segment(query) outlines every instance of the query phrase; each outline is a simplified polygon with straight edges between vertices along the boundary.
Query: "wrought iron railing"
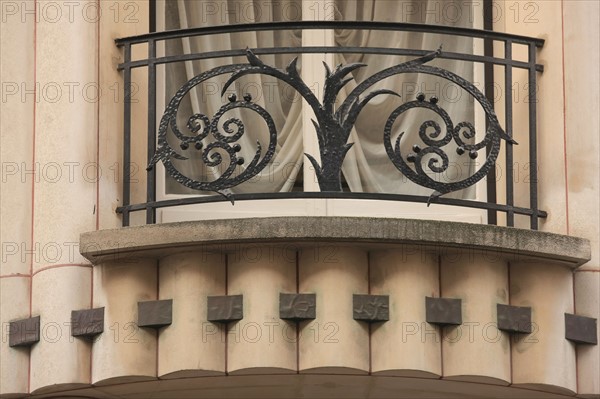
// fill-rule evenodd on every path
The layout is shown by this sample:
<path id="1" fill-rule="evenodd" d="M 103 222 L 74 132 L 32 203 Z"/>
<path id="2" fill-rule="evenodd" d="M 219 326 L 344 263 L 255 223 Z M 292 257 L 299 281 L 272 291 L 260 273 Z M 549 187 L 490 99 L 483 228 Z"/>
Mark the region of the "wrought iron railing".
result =
<path id="1" fill-rule="evenodd" d="M 544 69 L 536 60 L 536 48 L 543 46 L 543 40 L 483 30 L 415 24 L 368 22 L 327 21 L 327 22 L 262 23 L 186 29 L 148 34 L 116 40 L 117 45 L 123 48 L 124 60 L 119 66 L 124 75 L 124 165 L 131 165 L 132 154 L 132 70 L 147 67 L 148 93 L 146 202 L 131 204 L 131 169 L 123 167 L 123 203 L 116 211 L 122 214 L 123 226 L 129 225 L 131 212 L 146 211 L 146 223 L 154 223 L 157 208 L 221 201 L 296 198 L 342 198 L 392 200 L 453 205 L 487 210 L 492 221 L 497 212 L 506 212 L 506 225 L 514 226 L 515 214 L 529 217 L 531 229 L 538 229 L 538 218 L 546 218 L 546 213 L 538 209 L 537 186 L 536 99 L 537 73 Z M 292 86 L 312 108 L 315 115 L 314 128 L 318 138 L 320 161 L 312 154 L 306 154 L 318 178 L 320 192 L 306 192 L 233 194 L 228 190 L 256 176 L 271 162 L 277 145 L 278 131 L 269 113 L 248 95 L 231 95 L 215 115 L 194 114 L 189 116 L 185 134 L 176 121 L 181 101 L 193 88 L 215 76 L 224 75 L 229 77 L 223 91 L 240 77 L 251 74 L 269 75 Z M 364 106 L 377 95 L 398 95 L 387 89 L 369 90 L 377 83 L 388 77 L 406 73 L 416 73 L 434 76 L 448 81 L 466 91 L 485 113 L 485 133 L 477 139 L 474 123 L 462 121 L 456 125 L 434 96 L 428 99 L 422 94 L 406 100 L 390 114 L 381 135 L 382 155 L 395 166 L 401 176 L 432 191 L 430 196 L 384 193 L 346 192 L 342 190 L 341 165 L 352 143 L 348 142 L 351 129 Z M 225 33 L 339 28 L 423 33 L 467 37 L 484 40 L 487 50 L 500 43 L 504 50 L 502 55 L 450 52 L 439 49 L 378 48 L 366 47 L 302 47 L 235 49 L 197 53 L 157 56 L 158 43 L 173 39 Z M 341 103 L 335 104 L 340 91 L 349 80 L 348 75 L 363 64 L 340 65 L 333 70 L 325 66 L 326 76 L 322 99 L 318 98 L 301 78 L 293 53 L 342 53 L 410 56 L 410 60 L 382 70 L 357 84 Z M 518 160 L 529 165 L 529 206 L 515 206 L 513 118 L 513 71 L 526 70 L 528 100 L 524 105 L 528 118 L 528 159 Z M 157 66 L 164 64 L 244 55 L 248 62 L 221 66 L 197 75 L 185 83 L 169 101 L 158 124 L 157 105 Z M 502 67 L 505 94 L 503 123 L 498 120 L 488 89 L 485 94 L 472 83 L 451 71 L 430 65 L 435 59 L 451 59 Z M 238 156 L 240 145 L 236 143 L 248 128 L 238 119 L 229 117 L 219 128 L 224 113 L 237 108 L 251 109 L 263 118 L 269 131 L 269 143 L 257 143 L 255 156 L 250 161 Z M 420 143 L 415 142 L 411 152 L 403 153 L 400 146 L 403 134 L 393 137 L 392 127 L 397 118 L 406 111 L 415 108 L 427 109 L 438 115 L 441 124 L 433 120 L 422 121 L 419 130 Z M 504 153 L 505 202 L 501 203 L 488 194 L 487 201 L 447 198 L 444 194 L 467 188 L 487 177 L 488 185 L 495 185 L 495 167 L 502 148 Z M 215 194 L 157 201 L 155 164 L 162 162 L 167 173 L 185 187 L 203 192 L 212 190 Z M 224 167 L 220 175 L 210 182 L 181 172 L 172 161 L 187 159 L 180 152 L 191 148 L 199 151 L 206 165 Z M 486 159 L 471 173 L 460 181 L 441 181 L 430 176 L 430 172 L 439 173 L 447 169 L 449 148 L 463 157 Z M 290 54 L 290 63 L 285 69 L 278 69 L 262 61 L 261 54 Z M 132 60 L 132 47 L 147 44 L 148 57 Z M 523 46 L 527 53 L 526 61 L 513 58 L 513 45 Z"/>

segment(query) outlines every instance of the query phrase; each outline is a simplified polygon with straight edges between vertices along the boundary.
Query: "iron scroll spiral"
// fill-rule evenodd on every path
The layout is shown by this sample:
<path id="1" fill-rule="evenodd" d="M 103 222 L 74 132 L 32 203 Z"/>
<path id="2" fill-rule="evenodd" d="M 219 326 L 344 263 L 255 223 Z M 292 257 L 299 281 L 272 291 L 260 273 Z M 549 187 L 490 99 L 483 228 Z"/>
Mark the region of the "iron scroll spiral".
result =
<path id="1" fill-rule="evenodd" d="M 184 134 L 177 124 L 177 113 L 182 100 L 194 87 L 213 77 L 238 71 L 246 66 L 246 64 L 236 64 L 216 68 L 196 76 L 179 89 L 169 103 L 161 119 L 158 132 L 158 147 L 154 156 L 147 169 L 151 170 L 158 161 L 162 162 L 168 174 L 185 187 L 201 191 L 212 191 L 224 195 L 233 202 L 232 194 L 224 191 L 254 177 L 264 169 L 274 156 L 277 144 L 277 132 L 274 121 L 268 112 L 261 106 L 252 102 L 251 96 L 245 95 L 242 102 L 234 95 L 229 96 L 229 103 L 222 105 L 212 118 L 200 113 L 195 114 L 188 118 L 186 127 L 193 135 Z M 257 141 L 255 154 L 248 164 L 244 158 L 237 156 L 242 148 L 238 141 L 246 132 L 246 128 L 243 122 L 237 118 L 229 118 L 223 121 L 222 127 L 223 133 L 218 127 L 227 112 L 239 108 L 248 109 L 258 114 L 266 123 L 269 133 L 269 142 L 264 155 L 261 143 Z M 206 166 L 213 167 L 227 165 L 218 178 L 212 181 L 199 181 L 185 175 L 173 164 L 172 159 L 187 160 L 188 158 L 180 154 L 168 143 L 167 136 L 169 128 L 178 139 L 182 150 L 187 150 L 192 145 L 198 151 L 202 151 L 201 159 Z M 244 170 L 236 176 L 232 177 L 238 165 L 245 165 Z M 204 146 L 203 140 L 210 136 L 215 140 Z M 229 161 L 226 165 L 219 149 L 226 154 Z"/>
<path id="2" fill-rule="evenodd" d="M 438 105 L 437 97 L 433 97 L 427 102 L 424 95 L 419 93 L 416 100 L 405 103 L 394 110 L 388 118 L 384 130 L 384 145 L 389 158 L 397 169 L 413 182 L 421 186 L 430 188 L 434 190 L 429 199 L 428 204 L 436 198 L 444 194 L 467 188 L 485 177 L 494 166 L 500 150 L 500 140 L 503 139 L 512 144 L 518 144 L 503 131 L 495 114 L 493 107 L 484 95 L 472 84 L 461 77 L 449 71 L 431 66 L 419 65 L 412 68 L 412 72 L 422 73 L 441 77 L 461 87 L 477 100 L 485 112 L 487 129 L 482 140 L 473 144 L 466 142 L 476 137 L 476 130 L 472 123 L 463 121 L 454 126 L 452 119 L 444 109 Z M 427 146 L 423 148 L 416 144 L 412 146 L 413 152 L 407 155 L 405 160 L 401 153 L 400 144 L 405 132 L 400 133 L 393 147 L 391 138 L 393 125 L 397 118 L 405 112 L 414 108 L 424 108 L 434 112 L 443 120 L 445 127 L 445 134 L 441 137 L 442 129 L 436 121 L 428 120 L 422 123 L 419 128 L 419 137 Z M 435 180 L 426 172 L 423 163 L 428 154 L 427 168 L 434 173 L 443 173 L 449 168 L 449 158 L 443 147 L 453 141 L 457 144 L 456 151 L 458 155 L 468 154 L 471 159 L 477 159 L 479 150 L 487 147 L 487 157 L 482 166 L 474 173 L 459 181 L 447 182 Z M 427 133 L 427 129 L 433 127 L 433 132 Z M 415 171 L 408 164 L 414 164 Z"/>

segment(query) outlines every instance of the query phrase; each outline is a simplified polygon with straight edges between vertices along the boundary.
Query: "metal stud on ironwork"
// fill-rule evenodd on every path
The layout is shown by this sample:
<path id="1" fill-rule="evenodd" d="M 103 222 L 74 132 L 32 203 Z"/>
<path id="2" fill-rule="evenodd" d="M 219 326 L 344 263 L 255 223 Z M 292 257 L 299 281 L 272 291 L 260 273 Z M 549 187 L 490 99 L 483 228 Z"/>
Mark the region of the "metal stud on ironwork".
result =
<path id="1" fill-rule="evenodd" d="M 231 94 L 228 96 L 228 100 L 231 102 L 236 102 L 237 100 L 237 95 L 235 94 Z"/>
<path id="2" fill-rule="evenodd" d="M 438 103 L 438 98 L 436 96 L 432 96 L 429 101 L 430 101 L 431 104 L 435 104 L 434 105 Z"/>
<path id="3" fill-rule="evenodd" d="M 243 97 L 245 101 L 250 102 L 252 99 L 252 95 L 249 93 L 245 93 Z"/>
<path id="4" fill-rule="evenodd" d="M 195 147 L 197 150 L 201 150 L 203 147 L 203 146 L 202 142 L 199 142 L 199 141 L 195 143 Z"/>
<path id="5" fill-rule="evenodd" d="M 418 101 L 422 102 L 423 101 L 424 101 L 426 97 L 424 93 L 418 93 L 416 97 Z"/>
<path id="6" fill-rule="evenodd" d="M 407 161 L 411 162 L 415 162 L 416 160 L 416 155 L 412 153 L 407 156 Z"/>
<path id="7" fill-rule="evenodd" d="M 235 152 L 237 152 L 241 151 L 241 145 L 237 144 L 236 144 L 232 147 Z"/>
<path id="8" fill-rule="evenodd" d="M 239 165 L 243 165 L 245 161 L 244 158 L 241 157 L 237 159 L 237 164 Z"/>
<path id="9" fill-rule="evenodd" d="M 458 148 L 457 146 L 456 153 L 459 155 L 463 155 L 465 152 L 465 148 L 461 146 L 459 146 Z"/>
<path id="10" fill-rule="evenodd" d="M 420 146 L 415 144 L 412 148 L 415 153 L 419 153 L 421 150 Z"/>
<path id="11" fill-rule="evenodd" d="M 469 153 L 469 157 L 472 159 L 476 159 L 478 156 L 478 152 L 475 150 L 471 150 Z"/>
<path id="12" fill-rule="evenodd" d="M 189 144 L 186 142 L 182 142 L 180 145 L 181 149 L 186 150 L 189 148 Z"/>

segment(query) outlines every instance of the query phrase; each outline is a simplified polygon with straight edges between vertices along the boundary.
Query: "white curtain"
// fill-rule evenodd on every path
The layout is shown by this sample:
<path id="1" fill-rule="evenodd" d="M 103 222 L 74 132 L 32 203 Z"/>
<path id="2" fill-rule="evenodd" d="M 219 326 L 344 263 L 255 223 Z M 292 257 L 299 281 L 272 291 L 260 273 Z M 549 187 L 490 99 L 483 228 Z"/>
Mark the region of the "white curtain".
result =
<path id="1" fill-rule="evenodd" d="M 362 111 L 348 141 L 355 143 L 343 165 L 344 177 L 351 191 L 378 192 L 429 195 L 432 190 L 412 183 L 395 168 L 385 153 L 383 142 L 383 128 L 388 116 L 403 102 L 414 100 L 417 92 L 424 92 L 428 98 L 435 95 L 455 122 L 473 121 L 473 103 L 462 94 L 462 101 L 456 101 L 457 89 L 449 86 L 448 82 L 428 75 L 405 74 L 386 79 L 374 87 L 394 90 L 403 97 L 380 96 L 373 99 Z M 304 159 L 301 128 L 315 129 L 301 124 L 301 100 L 289 87 L 268 76 L 250 75 L 239 80 L 238 92 L 249 91 L 255 102 L 266 108 L 273 118 L 278 129 L 278 148 L 272 165 L 251 181 L 234 188 L 233 192 L 262 192 L 291 191 Z M 301 19 L 301 0 L 285 0 L 274 2 L 258 0 L 201 1 L 167 0 L 166 13 L 166 29 Z M 390 0 L 335 0 L 335 19 L 351 20 L 426 23 L 472 27 L 474 15 L 464 0 L 415 0 L 411 2 Z M 353 30 L 335 30 L 335 42 L 340 46 L 404 48 L 435 50 L 442 44 L 444 51 L 472 53 L 472 39 L 408 32 Z M 205 52 L 214 50 L 292 46 L 301 46 L 301 32 L 273 31 L 188 38 L 167 43 L 167 53 Z M 227 100 L 226 96 L 220 97 L 220 89 L 229 76 L 225 75 L 191 92 L 182 104 L 179 114 L 183 116 L 178 125 L 185 126 L 186 118 L 199 111 L 211 117 Z M 220 65 L 247 62 L 244 58 L 231 57 L 168 65 L 167 70 L 167 98 L 195 75 Z M 416 57 L 387 56 L 363 54 L 336 54 L 336 63 L 362 62 L 368 65 L 354 72 L 355 80 L 348 84 L 341 96 L 348 93 L 360 82 L 376 72 Z M 438 120 L 445 131 L 440 119 L 430 111 L 412 109 L 394 125 L 395 137 L 401 132 L 406 132 L 402 144 L 403 154 L 410 152 L 412 144 L 419 143 L 418 130 L 421 123 L 428 119 Z M 257 139 L 266 147 L 268 140 L 267 130 L 260 119 L 250 113 L 231 112 L 227 115 L 241 118 L 248 129 L 239 142 L 243 148 L 242 155 L 247 160 L 252 159 Z M 448 144 L 448 153 L 452 167 L 446 174 L 431 177 L 448 181 L 463 180 L 474 167 L 468 157 L 459 157 Z M 186 156 L 196 157 L 197 162 L 184 162 L 176 166 L 187 175 L 212 180 L 219 172 L 202 166 L 198 153 L 187 149 Z M 431 64 L 448 69 L 469 80 L 473 80 L 472 63 L 435 59 Z M 267 64 L 283 68 L 294 55 L 259 56 Z M 167 193 L 187 193 L 191 191 L 171 180 L 167 180 Z M 461 198 L 472 196 L 472 190 L 447 195 Z"/>

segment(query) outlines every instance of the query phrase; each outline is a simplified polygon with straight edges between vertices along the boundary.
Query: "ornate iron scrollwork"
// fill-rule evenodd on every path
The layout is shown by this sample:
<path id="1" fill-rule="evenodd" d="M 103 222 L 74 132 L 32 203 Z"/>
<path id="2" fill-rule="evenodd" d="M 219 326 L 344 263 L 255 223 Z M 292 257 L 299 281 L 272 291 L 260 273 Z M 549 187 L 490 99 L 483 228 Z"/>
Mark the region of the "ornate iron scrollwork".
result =
<path id="1" fill-rule="evenodd" d="M 518 144 L 504 132 L 499 123 L 492 106 L 482 93 L 472 84 L 461 77 L 446 70 L 429 66 L 419 65 L 411 68 L 416 72 L 439 76 L 452 82 L 464 89 L 479 102 L 485 112 L 487 128 L 485 135 L 481 141 L 469 145 L 463 138 L 467 140 L 474 139 L 476 135 L 475 127 L 469 122 L 463 121 L 454 126 L 452 119 L 444 109 L 439 106 L 437 98 L 433 97 L 427 102 L 424 95 L 420 93 L 415 101 L 404 103 L 393 111 L 387 120 L 384 130 L 384 143 L 388 156 L 398 170 L 412 181 L 422 186 L 434 189 L 429 201 L 441 195 L 466 188 L 474 184 L 486 176 L 494 166 L 500 149 L 500 138 L 514 144 Z M 440 138 L 442 129 L 436 121 L 430 120 L 423 122 L 419 129 L 419 137 L 428 147 L 422 148 L 416 144 L 412 147 L 413 153 L 408 154 L 405 161 L 401 153 L 400 144 L 404 131 L 398 136 L 393 147 L 391 140 L 392 126 L 397 118 L 403 113 L 411 108 L 421 108 L 428 109 L 436 113 L 443 121 L 445 125 L 445 134 Z M 449 165 L 449 159 L 447 153 L 442 149 L 452 141 L 456 143 L 456 151 L 459 156 L 467 152 L 470 158 L 475 160 L 478 156 L 478 151 L 484 148 L 488 148 L 487 158 L 483 165 L 473 174 L 457 182 L 444 182 L 434 180 L 426 171 L 423 166 L 424 157 L 431 153 L 440 158 L 429 157 L 427 164 L 428 169 L 435 173 L 442 173 L 446 171 Z M 415 164 L 415 171 L 410 167 L 407 162 Z M 432 126 L 434 131 L 428 134 L 427 129 Z"/>
<path id="2" fill-rule="evenodd" d="M 163 162 L 168 173 L 182 185 L 196 190 L 213 191 L 232 197 L 224 191 L 254 177 L 264 169 L 274 156 L 277 140 L 277 133 L 273 120 L 266 110 L 253 102 L 249 95 L 245 95 L 243 101 L 238 101 L 236 95 L 230 95 L 229 102 L 221 107 L 212 118 L 202 114 L 195 114 L 188 119 L 187 128 L 192 135 L 183 134 L 177 125 L 176 115 L 182 100 L 192 88 L 213 77 L 225 74 L 231 74 L 222 91 L 222 96 L 230 85 L 242 76 L 253 74 L 262 74 L 274 77 L 288 84 L 296 90 L 312 108 L 316 118 L 313 122 L 317 135 L 320 152 L 320 164 L 311 154 L 305 154 L 315 169 L 321 191 L 342 191 L 341 178 L 342 163 L 353 143 L 347 143 L 352 128 L 365 105 L 376 96 L 384 94 L 400 96 L 391 90 L 374 90 L 363 96 L 366 91 L 378 82 L 391 76 L 406 73 L 421 73 L 441 77 L 461 87 L 479 102 L 486 114 L 487 129 L 484 138 L 476 144 L 466 143 L 475 137 L 475 128 L 470 122 L 460 122 L 455 126 L 447 112 L 437 104 L 436 97 L 426 101 L 423 95 L 396 108 L 388 118 L 383 135 L 384 146 L 391 161 L 399 171 L 412 181 L 420 185 L 435 190 L 429 199 L 470 186 L 486 176 L 495 163 L 500 147 L 500 139 L 515 143 L 501 128 L 492 106 L 485 97 L 474 85 L 452 72 L 424 64 L 441 55 L 441 49 L 424 56 L 380 71 L 356 86 L 338 108 L 334 110 L 334 103 L 340 91 L 353 77 L 346 77 L 353 71 L 366 65 L 357 63 L 337 66 L 333 71 L 325 64 L 326 75 L 322 104 L 301 78 L 296 67 L 297 58 L 293 59 L 284 71 L 265 64 L 251 51 L 247 49 L 248 64 L 238 64 L 216 68 L 196 76 L 179 89 L 168 105 L 159 126 L 157 151 L 148 168 L 152 168 L 159 160 Z M 235 108 L 245 108 L 253 111 L 263 118 L 269 131 L 269 142 L 264 155 L 259 141 L 254 157 L 248 163 L 236 154 L 242 149 L 236 142 L 245 134 L 246 128 L 240 119 L 228 118 L 222 125 L 223 133 L 219 131 L 219 124 L 225 113 Z M 405 133 L 400 134 L 392 146 L 392 127 L 397 118 L 406 111 L 414 108 L 423 108 L 435 112 L 445 124 L 445 134 L 441 137 L 442 129 L 436 121 L 429 120 L 420 125 L 419 136 L 427 146 L 423 148 L 413 145 L 413 152 L 404 158 L 400 149 L 400 142 Z M 170 146 L 167 140 L 167 132 L 169 127 L 180 142 L 180 146 L 184 151 L 192 145 L 202 153 L 202 161 L 208 166 L 223 166 L 224 160 L 218 149 L 227 154 L 229 161 L 226 168 L 216 180 L 210 182 L 198 181 L 183 174 L 172 164 L 171 159 L 187 159 Z M 427 168 L 436 174 L 448 169 L 449 159 L 443 148 L 452 141 L 456 143 L 459 156 L 466 152 L 474 159 L 482 148 L 488 148 L 486 161 L 475 173 L 458 182 L 437 182 L 427 174 L 423 165 L 424 157 L 428 154 Z M 204 147 L 202 141 L 210 135 L 216 140 Z M 237 165 L 244 165 L 243 172 L 233 176 Z M 414 170 L 409 164 L 414 164 Z"/>
<path id="3" fill-rule="evenodd" d="M 179 183 L 189 188 L 204 191 L 213 191 L 226 195 L 223 190 L 237 185 L 253 177 L 266 167 L 274 155 L 277 142 L 277 133 L 274 122 L 268 112 L 257 104 L 251 102 L 252 98 L 247 96 L 240 102 L 235 95 L 229 96 L 229 103 L 223 105 L 212 118 L 202 114 L 194 114 L 188 119 L 187 128 L 193 135 L 187 135 L 182 133 L 177 124 L 177 113 L 182 100 L 192 88 L 213 77 L 225 74 L 233 73 L 244 68 L 246 64 L 237 64 L 228 66 L 216 68 L 196 76 L 179 89 L 168 105 L 159 125 L 158 138 L 158 148 L 148 167 L 149 170 L 160 160 L 164 165 L 167 172 Z M 222 127 L 225 133 L 219 132 L 219 123 L 225 113 L 236 108 L 243 108 L 252 110 L 262 117 L 266 122 L 269 132 L 269 143 L 263 157 L 261 143 L 257 141 L 257 148 L 254 156 L 242 173 L 232 177 L 237 165 L 245 165 L 245 160 L 237 155 L 241 149 L 241 145 L 236 143 L 245 133 L 245 127 L 242 121 L 236 118 L 230 118 L 224 121 Z M 223 156 L 216 150 L 220 149 L 228 154 L 229 160 L 227 167 L 216 180 L 209 182 L 198 181 L 183 174 L 174 166 L 171 158 L 182 160 L 188 159 L 180 154 L 170 146 L 167 140 L 167 135 L 169 126 L 179 140 L 181 149 L 186 151 L 192 143 L 195 149 L 202 152 L 202 161 L 209 167 L 219 166 L 223 164 Z M 204 147 L 202 140 L 211 135 L 215 140 Z"/>

